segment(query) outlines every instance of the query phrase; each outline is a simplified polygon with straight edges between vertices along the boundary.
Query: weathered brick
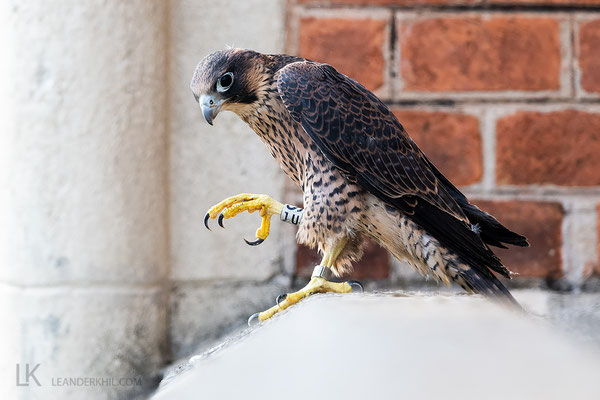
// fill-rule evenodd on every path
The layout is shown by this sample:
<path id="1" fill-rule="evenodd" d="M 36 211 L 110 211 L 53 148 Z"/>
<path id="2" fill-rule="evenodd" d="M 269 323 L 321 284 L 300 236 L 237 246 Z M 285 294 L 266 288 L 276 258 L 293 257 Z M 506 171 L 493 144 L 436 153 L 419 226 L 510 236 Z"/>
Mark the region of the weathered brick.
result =
<path id="1" fill-rule="evenodd" d="M 482 146 L 478 118 L 470 115 L 441 112 L 412 111 L 399 110 L 394 112 L 412 138 L 440 170 L 445 175 L 456 185 L 467 185 L 475 183 L 481 180 L 483 171 L 482 160 Z"/>
<path id="2" fill-rule="evenodd" d="M 504 16 L 483 17 L 474 15 L 465 17 L 453 16 L 400 21 L 399 26 L 400 65 L 401 77 L 404 85 L 403 90 L 428 91 L 463 91 L 520 90 L 525 91 L 556 90 L 560 89 L 560 66 L 561 62 L 558 20 L 546 17 Z"/>
<path id="3" fill-rule="evenodd" d="M 580 24 L 579 29 L 579 65 L 581 73 L 581 85 L 584 90 L 590 92 L 600 92 L 600 19 Z"/>
<path id="4" fill-rule="evenodd" d="M 474 202 L 477 206 L 493 215 L 506 227 L 516 232 L 526 236 L 531 246 L 527 248 L 509 246 L 509 249 L 499 249 L 492 247 L 493 251 L 500 257 L 502 261 L 511 271 L 519 273 L 523 277 L 542 277 L 557 278 L 562 275 L 561 260 L 562 230 L 562 221 L 564 214 L 562 206 L 558 203 L 526 201 L 487 201 L 479 200 Z"/>
<path id="5" fill-rule="evenodd" d="M 427 5 L 450 5 L 473 4 L 483 3 L 483 0 L 297 0 L 298 4 L 323 5 L 323 6 L 334 5 L 349 5 L 372 6 L 400 6 L 426 4 Z"/>
<path id="6" fill-rule="evenodd" d="M 496 183 L 517 185 L 534 184 L 551 184 L 567 186 L 587 186 L 600 185 L 600 114 L 573 110 L 546 113 L 538 112 L 520 112 L 498 119 L 496 127 Z"/>
<path id="7" fill-rule="evenodd" d="M 365 249 L 364 255 L 360 261 L 354 265 L 354 271 L 350 277 L 345 277 L 346 279 L 350 278 L 360 280 L 372 280 L 388 279 L 390 268 L 389 257 L 387 251 L 371 241 L 367 241 Z M 295 271 L 298 276 L 306 278 L 310 277 L 314 267 L 320 263 L 322 257 L 314 250 L 302 245 L 298 245 L 297 250 Z"/>
<path id="8" fill-rule="evenodd" d="M 311 60 L 330 64 L 338 70 L 356 80 L 372 91 L 376 90 L 382 87 L 384 83 L 385 64 L 384 59 L 384 39 L 386 31 L 387 21 L 382 19 L 369 19 L 319 18 L 307 17 L 300 20 L 298 51 L 300 56 Z"/>

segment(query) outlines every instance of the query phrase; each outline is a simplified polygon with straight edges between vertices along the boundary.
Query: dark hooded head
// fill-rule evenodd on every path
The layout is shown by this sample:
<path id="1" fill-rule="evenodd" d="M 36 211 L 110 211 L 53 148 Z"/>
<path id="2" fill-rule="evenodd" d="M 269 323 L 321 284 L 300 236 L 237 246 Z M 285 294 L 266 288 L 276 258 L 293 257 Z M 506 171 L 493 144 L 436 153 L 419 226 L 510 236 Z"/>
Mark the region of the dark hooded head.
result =
<path id="1" fill-rule="evenodd" d="M 211 126 L 214 119 L 221 110 L 230 110 L 242 116 L 258 99 L 260 89 L 266 82 L 267 77 L 265 73 L 263 55 L 250 50 L 234 49 L 227 49 L 212 53 L 201 60 L 196 69 L 190 85 L 192 91 L 202 110 L 205 119 Z"/>

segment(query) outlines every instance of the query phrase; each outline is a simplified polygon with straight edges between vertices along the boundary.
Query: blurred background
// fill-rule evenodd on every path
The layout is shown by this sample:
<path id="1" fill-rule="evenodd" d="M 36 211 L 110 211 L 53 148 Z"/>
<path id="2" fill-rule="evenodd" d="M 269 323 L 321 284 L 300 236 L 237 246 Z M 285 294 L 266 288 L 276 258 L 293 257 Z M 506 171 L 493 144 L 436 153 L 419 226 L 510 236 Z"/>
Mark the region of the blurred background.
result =
<path id="1" fill-rule="evenodd" d="M 132 398 L 156 387 L 164 366 L 208 348 L 222 337 L 246 325 L 247 316 L 272 305 L 276 296 L 304 283 L 318 259 L 314 251 L 295 245 L 294 227 L 275 222 L 270 237 L 260 247 L 248 247 L 241 238 L 252 238 L 260 220 L 256 215 L 241 215 L 208 232 L 201 223 L 208 207 L 238 192 L 265 193 L 285 203 L 301 204 L 301 197 L 251 130 L 232 113 L 222 113 L 211 128 L 204 121 L 188 85 L 199 59 L 228 45 L 270 53 L 288 53 L 327 63 L 363 84 L 387 102 L 413 138 L 438 167 L 478 205 L 530 240 L 531 248 L 497 251 L 507 266 L 520 275 L 509 284 L 518 299 L 535 312 L 563 322 L 597 343 L 600 325 L 599 242 L 600 216 L 600 0 L 126 0 L 4 0 L 0 6 L 0 287 L 2 321 L 0 369 L 4 398 Z M 372 244 L 351 278 L 363 280 L 368 290 L 440 290 Z M 113 385 L 55 385 L 57 377 L 131 378 Z M 28 363 L 42 385 L 18 386 L 20 367 L 22 380 Z"/>

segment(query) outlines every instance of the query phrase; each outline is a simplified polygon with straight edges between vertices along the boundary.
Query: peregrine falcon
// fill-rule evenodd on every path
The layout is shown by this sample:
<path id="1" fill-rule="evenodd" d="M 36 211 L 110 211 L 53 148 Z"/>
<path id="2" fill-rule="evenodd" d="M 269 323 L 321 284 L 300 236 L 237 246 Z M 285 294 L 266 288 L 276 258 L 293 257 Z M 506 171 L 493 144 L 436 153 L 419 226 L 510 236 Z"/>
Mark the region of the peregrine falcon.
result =
<path id="1" fill-rule="evenodd" d="M 510 278 L 511 273 L 491 250 L 489 245 L 505 248 L 504 244 L 528 247 L 526 238 L 507 229 L 492 216 L 472 204 L 430 161 L 408 135 L 401 124 L 384 103 L 362 85 L 340 73 L 333 66 L 287 55 L 268 55 L 241 49 L 227 49 L 207 55 L 197 66 L 191 84 L 191 89 L 206 121 L 211 124 L 221 110 L 232 111 L 248 124 L 265 144 L 286 174 L 303 191 L 303 209 L 280 203 L 269 196 L 243 193 L 226 199 L 209 209 L 203 221 L 208 229 L 208 219 L 218 218 L 219 224 L 243 211 L 259 211 L 262 222 L 251 245 L 261 244 L 268 236 L 272 215 L 280 215 L 281 220 L 298 224 L 297 241 L 321 251 L 323 258 L 306 287 L 278 299 L 276 306 L 254 316 L 261 322 L 313 293 L 326 292 L 346 293 L 352 290 L 354 282 L 329 282 L 331 275 L 341 276 L 352 271 L 352 263 L 360 259 L 365 238 L 373 239 L 399 260 L 405 260 L 420 273 L 448 285 L 453 282 L 469 293 L 477 293 L 519 306 L 494 273 Z"/>

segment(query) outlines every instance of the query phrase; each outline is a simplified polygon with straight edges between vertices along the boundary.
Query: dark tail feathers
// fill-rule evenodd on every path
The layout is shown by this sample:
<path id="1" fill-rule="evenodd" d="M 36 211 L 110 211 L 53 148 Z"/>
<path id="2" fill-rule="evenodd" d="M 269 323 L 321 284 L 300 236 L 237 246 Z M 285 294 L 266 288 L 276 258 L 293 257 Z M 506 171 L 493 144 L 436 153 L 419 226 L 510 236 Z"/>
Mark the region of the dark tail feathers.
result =
<path id="1" fill-rule="evenodd" d="M 480 236 L 485 243 L 501 248 L 508 248 L 503 244 L 509 244 L 522 247 L 528 247 L 529 243 L 525 237 L 514 232 L 508 229 L 501 224 L 491 215 L 481 210 L 476 206 L 467 202 L 466 203 L 458 202 L 468 219 L 474 225 L 479 226 L 480 232 Z"/>
<path id="2" fill-rule="evenodd" d="M 508 248 L 502 243 L 523 247 L 528 247 L 529 243 L 525 237 L 509 230 L 501 224 L 491 215 L 479 209 L 476 205 L 470 204 L 468 200 L 452 183 L 431 164 L 438 178 L 444 185 L 446 189 L 460 206 L 472 225 L 479 226 L 480 236 L 485 243 L 502 248 Z"/>
<path id="3" fill-rule="evenodd" d="M 522 310 L 522 308 L 505 286 L 500 281 L 494 274 L 483 274 L 478 269 L 469 267 L 468 269 L 459 269 L 459 273 L 461 277 L 473 292 L 482 294 L 484 296 L 500 303 L 508 305 L 517 309 Z"/>

